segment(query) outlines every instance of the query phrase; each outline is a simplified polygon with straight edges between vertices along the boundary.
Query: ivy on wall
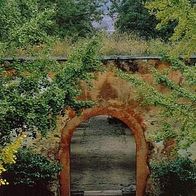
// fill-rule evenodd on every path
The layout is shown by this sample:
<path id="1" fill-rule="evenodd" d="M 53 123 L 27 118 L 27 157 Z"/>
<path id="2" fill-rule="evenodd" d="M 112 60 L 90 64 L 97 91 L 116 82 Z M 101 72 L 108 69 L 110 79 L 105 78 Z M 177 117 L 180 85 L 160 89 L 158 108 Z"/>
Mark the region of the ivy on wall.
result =
<path id="1" fill-rule="evenodd" d="M 182 147 L 186 148 L 196 141 L 196 137 L 195 112 L 195 106 L 196 96 L 194 92 L 194 88 L 195 80 L 191 77 L 196 74 L 196 70 L 194 66 L 187 67 L 182 61 L 178 60 L 174 61 L 174 59 L 170 60 L 168 57 L 167 61 L 171 62 L 171 67 L 164 70 L 164 74 L 159 72 L 154 68 L 151 68 L 151 72 L 154 77 L 154 85 L 151 85 L 145 81 L 137 74 L 131 74 L 123 72 L 118 70 L 118 75 L 122 78 L 128 81 L 136 89 L 137 99 L 142 100 L 142 104 L 154 106 L 161 109 L 160 116 L 160 122 L 163 126 L 163 131 L 162 134 L 157 133 L 157 139 L 155 135 L 154 141 L 163 140 L 168 139 L 168 136 L 174 137 L 178 143 L 178 147 Z M 183 79 L 182 84 L 177 84 L 169 78 L 169 73 L 173 70 L 177 70 L 181 72 Z M 156 85 L 160 84 L 169 90 L 169 93 L 162 93 L 156 89 Z M 188 76 L 190 72 L 190 77 Z"/>
<path id="2" fill-rule="evenodd" d="M 36 132 L 40 132 L 44 137 L 50 131 L 55 129 L 57 121 L 57 116 L 63 114 L 68 106 L 79 112 L 83 108 L 90 107 L 94 103 L 90 100 L 86 101 L 80 101 L 76 99 L 81 94 L 80 83 L 83 80 L 90 84 L 91 79 L 94 78 L 94 74 L 100 69 L 100 62 L 98 57 L 99 45 L 98 41 L 95 38 L 90 41 L 83 41 L 80 46 L 70 55 L 67 62 L 61 63 L 54 61 L 50 61 L 45 58 L 41 57 L 34 61 L 26 61 L 20 62 L 14 61 L 10 63 L 1 61 L 0 72 L 0 139 L 1 137 L 0 143 L 1 147 L 5 146 L 7 142 L 11 142 L 12 138 L 25 132 L 28 136 L 35 137 Z M 7 165 L 1 169 L 1 172 L 7 171 L 4 174 L 5 178 L 8 179 L 9 183 L 16 184 L 30 185 L 42 183 L 46 184 L 54 178 L 51 177 L 58 175 L 60 167 L 56 162 L 52 162 L 40 154 L 36 154 L 28 150 L 22 148 L 17 156 L 17 162 L 12 166 Z M 12 156 L 13 152 L 9 155 Z"/>
<path id="3" fill-rule="evenodd" d="M 100 63 L 97 56 L 98 54 L 98 42 L 94 40 L 87 43 L 82 43 L 83 45 L 72 54 L 70 56 L 67 62 L 62 64 L 54 61 L 50 61 L 43 59 L 27 62 L 18 62 L 14 61 L 13 63 L 7 65 L 2 63 L 0 71 L 0 125 L 1 123 L 0 131 L 1 143 L 5 142 L 9 137 L 10 133 L 13 131 L 17 132 L 29 131 L 33 132 L 38 130 L 44 134 L 49 130 L 55 129 L 56 117 L 68 106 L 70 106 L 77 110 L 92 105 L 92 101 L 79 101 L 75 98 L 80 95 L 80 89 L 79 85 L 81 80 L 90 81 L 94 74 L 99 68 Z"/>

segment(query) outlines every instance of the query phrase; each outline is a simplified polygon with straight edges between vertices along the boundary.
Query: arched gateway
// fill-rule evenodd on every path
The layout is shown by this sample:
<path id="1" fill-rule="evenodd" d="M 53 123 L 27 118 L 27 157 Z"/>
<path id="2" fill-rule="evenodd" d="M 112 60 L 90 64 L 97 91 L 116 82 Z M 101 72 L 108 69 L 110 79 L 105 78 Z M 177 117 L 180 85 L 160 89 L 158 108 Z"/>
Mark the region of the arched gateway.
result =
<path id="1" fill-rule="evenodd" d="M 83 122 L 94 116 L 103 115 L 108 115 L 116 118 L 120 120 L 126 124 L 132 131 L 135 139 L 136 147 L 136 196 L 143 196 L 145 191 L 146 183 L 149 172 L 147 161 L 147 157 L 148 153 L 147 146 L 145 139 L 144 134 L 145 127 L 140 117 L 137 116 L 130 108 L 122 107 L 109 106 L 105 107 L 101 106 L 100 107 L 96 107 L 84 110 L 79 116 L 73 117 L 63 129 L 59 154 L 60 161 L 63 167 L 60 176 L 61 192 L 61 196 L 70 196 L 70 149 L 71 139 L 76 128 Z"/>

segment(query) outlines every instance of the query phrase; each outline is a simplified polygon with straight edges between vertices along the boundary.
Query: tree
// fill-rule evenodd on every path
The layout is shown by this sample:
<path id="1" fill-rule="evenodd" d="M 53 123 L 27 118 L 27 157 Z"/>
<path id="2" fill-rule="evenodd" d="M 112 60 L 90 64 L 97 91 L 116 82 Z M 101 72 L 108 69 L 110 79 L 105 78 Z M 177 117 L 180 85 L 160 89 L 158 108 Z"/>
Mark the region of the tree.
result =
<path id="1" fill-rule="evenodd" d="M 196 68 L 193 63 L 189 66 L 184 63 L 183 60 L 179 60 L 179 54 L 193 54 L 195 51 L 195 32 L 196 28 L 195 13 L 195 5 L 187 0 L 180 0 L 176 1 L 172 0 L 154 0 L 146 4 L 147 8 L 151 10 L 160 22 L 157 26 L 158 29 L 166 26 L 171 22 L 175 22 L 176 26 L 173 34 L 170 39 L 174 46 L 177 52 L 175 56 L 171 56 L 169 53 L 164 55 L 162 60 L 170 64 L 170 66 L 159 72 L 153 67 L 151 67 L 151 74 L 154 76 L 153 85 L 146 82 L 137 74 L 130 74 L 120 71 L 119 73 L 120 77 L 129 81 L 132 86 L 136 89 L 137 97 L 146 105 L 156 107 L 159 112 L 157 116 L 162 127 L 154 133 L 152 131 L 148 138 L 152 141 L 163 141 L 174 140 L 176 145 L 171 154 L 163 156 L 157 160 L 150 160 L 150 164 L 152 173 L 151 177 L 152 177 L 155 189 L 160 189 L 156 194 L 154 189 L 154 194 L 158 195 L 162 194 L 167 195 L 186 195 L 193 191 L 195 184 L 195 161 L 190 160 L 192 156 L 190 156 L 192 152 L 188 151 L 189 147 L 195 144 L 196 138 L 196 127 L 195 120 L 196 112 L 195 108 L 196 98 L 195 94 L 196 76 Z M 181 74 L 181 81 L 177 83 L 169 78 L 169 74 L 174 71 L 175 71 Z M 166 89 L 167 89 L 167 93 L 162 93 L 156 89 L 156 85 L 160 85 Z M 187 184 L 189 186 L 189 190 L 179 189 L 182 184 Z M 180 152 L 183 148 L 183 156 L 186 158 L 181 158 L 182 154 Z"/>
<path id="2" fill-rule="evenodd" d="M 176 22 L 177 24 L 174 30 L 174 32 L 170 39 L 173 42 L 177 43 L 177 47 L 175 47 L 175 52 L 179 54 L 186 54 L 190 55 L 196 52 L 196 19 L 195 21 L 196 16 L 196 7 L 194 1 L 186 0 L 180 0 L 176 1 L 172 0 L 153 0 L 153 1 L 146 3 L 146 7 L 152 12 L 150 13 L 156 16 L 156 18 L 161 22 L 157 25 L 157 29 L 161 29 L 163 28 L 171 22 Z"/>
<path id="3" fill-rule="evenodd" d="M 101 11 L 100 6 L 101 6 L 103 1 L 91 0 L 79 0 L 81 1 L 73 0 L 58 0 L 57 2 L 57 6 L 56 21 L 58 26 L 58 30 L 61 37 L 67 36 L 74 36 L 72 35 L 79 36 L 83 36 L 91 34 L 94 30 L 93 26 L 92 25 L 92 21 L 97 19 L 100 18 Z"/>
<path id="4" fill-rule="evenodd" d="M 18 142 L 13 144 L 9 136 L 18 135 L 22 132 L 26 133 L 27 137 L 35 137 L 35 132 L 39 132 L 44 136 L 50 131 L 54 130 L 56 126 L 56 120 L 59 115 L 64 115 L 66 107 L 71 107 L 79 112 L 81 108 L 88 107 L 94 103 L 90 100 L 86 101 L 78 101 L 77 98 L 80 94 L 80 81 L 83 80 L 89 82 L 99 68 L 99 63 L 98 56 L 99 45 L 96 39 L 92 39 L 90 42 L 83 41 L 80 47 L 75 50 L 69 57 L 68 61 L 62 64 L 55 61 L 46 60 L 41 58 L 35 61 L 28 61 L 20 62 L 14 61 L 9 64 L 2 62 L 0 69 L 0 148 L 0 174 L 3 173 L 3 179 L 0 179 L 0 184 L 6 184 L 5 177 L 12 185 L 15 190 L 15 184 L 23 185 L 27 190 L 29 184 L 40 187 L 40 185 L 46 188 L 49 181 L 57 178 L 60 168 L 56 161 L 49 161 L 48 158 L 40 154 L 35 154 L 27 148 L 27 152 L 22 148 L 20 152 L 17 156 L 17 163 L 12 166 L 7 167 L 7 163 L 15 163 L 15 155 L 13 158 L 13 154 L 18 148 Z M 9 142 L 12 143 L 7 147 L 3 147 Z M 10 187 L 7 188 L 8 192 Z"/>
<path id="5" fill-rule="evenodd" d="M 39 5 L 38 0 L 26 0 L 28 1 L 22 0 L 23 1 L 15 0 L 9 0 L 11 1 L 2 0 L 0 3 L 0 41 L 3 42 L 8 43 L 9 46 L 15 46 L 19 47 L 23 46 L 23 47 L 29 44 L 38 44 L 47 42 L 50 37 L 49 27 L 50 29 L 53 24 L 52 18 L 55 12 L 53 8 L 39 9 Z"/>
<path id="6" fill-rule="evenodd" d="M 174 24 L 170 24 L 170 25 L 165 27 L 162 31 L 159 31 L 155 28 L 158 22 L 155 16 L 149 14 L 148 10 L 145 6 L 145 2 L 148 2 L 149 0 L 120 0 L 116 0 L 118 1 L 113 1 L 112 10 L 112 12 L 116 12 L 117 13 L 117 17 L 116 26 L 119 31 L 124 32 L 132 32 L 136 33 L 145 38 L 155 38 L 160 37 L 164 39 L 166 39 L 171 35 Z"/>
<path id="7" fill-rule="evenodd" d="M 159 111 L 157 117 L 161 126 L 155 133 L 151 132 L 148 136 L 149 141 L 160 141 L 167 142 L 168 140 L 175 141 L 176 146 L 170 154 L 162 155 L 161 160 L 159 159 L 150 160 L 153 183 L 157 190 L 153 190 L 155 195 L 165 194 L 166 195 L 170 194 L 187 195 L 195 186 L 195 162 L 190 160 L 194 152 L 189 152 L 189 147 L 195 144 L 196 138 L 196 127 L 195 120 L 196 112 L 195 108 L 196 98 L 195 94 L 196 74 L 196 68 L 192 63 L 189 67 L 181 60 L 175 56 L 171 56 L 171 54 L 165 54 L 162 60 L 168 63 L 171 65 L 160 72 L 153 67 L 151 67 L 151 73 L 154 77 L 153 84 L 150 84 L 142 79 L 139 74 L 128 74 L 118 70 L 119 76 L 130 82 L 131 85 L 136 89 L 137 99 L 142 100 L 142 104 L 156 107 Z M 182 47 L 180 51 L 186 54 L 192 54 L 189 52 L 194 52 L 195 47 L 193 39 L 195 39 L 194 29 L 195 23 L 192 21 L 192 17 L 195 13 L 193 8 L 189 1 L 164 1 L 154 0 L 146 6 L 153 11 L 157 11 L 156 15 L 160 21 L 158 27 L 166 25 L 170 22 L 177 21 L 177 25 L 171 38 L 171 41 L 175 44 Z M 175 71 L 181 74 L 181 81 L 177 83 L 169 77 L 170 73 Z M 189 191 L 175 187 L 186 183 L 190 185 Z M 167 93 L 163 93 L 155 88 L 158 84 L 167 89 Z M 183 149 L 183 156 L 186 158 L 182 158 L 181 150 Z M 190 45 L 189 39 L 193 41 Z M 190 16 L 187 10 L 193 15 Z M 157 194 L 154 192 L 158 190 Z"/>
<path id="8" fill-rule="evenodd" d="M 12 0 L 8 1 L 4 0 L 0 0 L 0 42 L 4 42 L 9 43 L 9 46 L 24 47 L 28 45 L 31 45 L 47 43 L 54 37 L 58 37 L 63 38 L 66 36 L 71 36 L 75 38 L 80 37 L 84 37 L 88 35 L 92 35 L 94 31 L 93 27 L 92 22 L 101 18 L 102 11 L 100 8 L 105 0 L 98 1 L 96 0 L 79 0 L 81 1 L 73 0 L 51 0 L 47 1 L 35 0 Z"/>
<path id="9" fill-rule="evenodd" d="M 195 128 L 195 107 L 196 97 L 194 91 L 194 86 L 196 83 L 196 70 L 195 66 L 187 66 L 182 60 L 165 53 L 163 61 L 169 62 L 171 66 L 160 73 L 155 68 L 151 67 L 151 72 L 154 77 L 154 82 L 157 84 L 162 85 L 169 89 L 170 93 L 166 94 L 162 94 L 161 92 L 157 91 L 155 87 L 142 80 L 138 75 L 132 75 L 121 73 L 120 76 L 131 82 L 132 85 L 136 87 L 138 94 L 145 104 L 152 105 L 162 109 L 160 114 L 163 124 L 163 129 L 156 135 L 162 140 L 167 140 L 169 136 L 176 138 L 178 148 L 187 148 L 196 141 Z M 196 24 L 195 17 L 195 5 L 187 0 L 183 0 L 175 1 L 171 0 L 167 1 L 155 0 L 145 5 L 151 10 L 155 12 L 156 17 L 160 20 L 158 27 L 163 27 L 170 22 L 177 21 L 177 25 L 174 30 L 174 34 L 171 36 L 171 40 L 174 44 L 178 40 L 176 44 L 182 47 L 181 51 L 188 53 L 195 51 L 195 28 Z M 179 84 L 176 83 L 169 78 L 169 73 L 175 70 L 180 72 L 182 80 Z M 176 129 L 176 125 L 178 125 Z"/>

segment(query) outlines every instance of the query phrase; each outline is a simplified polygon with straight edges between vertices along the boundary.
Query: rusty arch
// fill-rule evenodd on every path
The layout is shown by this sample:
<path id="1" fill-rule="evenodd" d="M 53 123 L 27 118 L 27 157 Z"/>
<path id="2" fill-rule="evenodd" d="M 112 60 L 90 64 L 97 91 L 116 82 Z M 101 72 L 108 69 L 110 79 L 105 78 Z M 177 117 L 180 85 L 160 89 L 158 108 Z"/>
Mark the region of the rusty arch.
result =
<path id="1" fill-rule="evenodd" d="M 136 145 L 136 196 L 143 196 L 145 191 L 146 184 L 147 178 L 149 174 L 149 170 L 147 162 L 147 158 L 148 152 L 147 145 L 145 140 L 144 131 L 145 127 L 141 120 L 132 110 L 124 108 L 118 108 L 110 106 L 111 107 L 97 107 L 84 110 L 80 116 L 76 116 L 71 119 L 63 129 L 62 132 L 61 142 L 60 146 L 59 155 L 60 161 L 62 165 L 62 169 L 60 175 L 61 192 L 61 196 L 70 196 L 70 147 L 71 139 L 75 130 L 80 124 L 80 123 L 85 121 L 94 116 L 103 115 L 108 115 L 116 118 L 120 120 L 126 124 L 132 131 L 135 139 Z"/>

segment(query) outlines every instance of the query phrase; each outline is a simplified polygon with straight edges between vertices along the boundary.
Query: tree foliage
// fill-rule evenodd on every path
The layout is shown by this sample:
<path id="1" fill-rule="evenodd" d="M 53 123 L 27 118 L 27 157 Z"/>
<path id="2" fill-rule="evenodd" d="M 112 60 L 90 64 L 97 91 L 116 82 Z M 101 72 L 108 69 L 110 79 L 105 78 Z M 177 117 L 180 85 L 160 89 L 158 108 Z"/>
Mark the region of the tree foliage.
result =
<path id="1" fill-rule="evenodd" d="M 35 132 L 41 132 L 43 136 L 49 131 L 55 128 L 58 115 L 63 115 L 66 107 L 71 107 L 78 111 L 82 108 L 91 106 L 94 103 L 90 100 L 86 101 L 78 101 L 77 98 L 81 93 L 80 82 L 85 80 L 89 84 L 95 73 L 99 68 L 100 62 L 98 58 L 99 45 L 96 39 L 89 41 L 83 41 L 80 47 L 76 49 L 69 57 L 67 62 L 60 63 L 56 61 L 47 60 L 43 58 L 33 61 L 14 61 L 7 64 L 2 62 L 0 72 L 0 140 L 1 149 L 0 170 L 1 173 L 5 171 L 4 162 L 9 161 L 15 163 L 15 158 L 13 154 L 18 147 L 18 142 L 13 144 L 11 143 L 8 147 L 2 148 L 9 141 L 11 136 L 18 135 L 22 132 L 26 133 L 28 137 L 35 137 Z M 52 163 L 45 157 L 38 155 L 27 152 L 22 149 L 18 155 L 18 161 L 14 166 L 6 167 L 7 172 L 3 175 L 11 184 L 36 185 L 43 183 L 45 187 L 51 179 L 58 173 L 59 169 L 56 163 Z M 1 179 L 1 184 L 5 184 L 7 182 Z M 6 155 L 9 159 L 8 161 L 4 155 Z"/>
<path id="2" fill-rule="evenodd" d="M 195 88 L 196 80 L 196 70 L 194 63 L 188 66 L 181 60 L 170 54 L 165 54 L 162 60 L 168 63 L 171 65 L 160 72 L 153 67 L 150 70 L 153 77 L 153 83 L 149 83 L 145 81 L 137 74 L 130 74 L 122 72 L 123 71 L 118 72 L 119 76 L 131 83 L 137 95 L 136 99 L 142 101 L 142 104 L 155 107 L 159 110 L 157 117 L 159 120 L 160 128 L 153 133 L 152 131 L 148 134 L 148 138 L 152 141 L 162 141 L 166 143 L 169 140 L 175 141 L 176 145 L 172 153 L 167 156 L 162 155 L 162 158 L 151 164 L 152 177 L 154 186 L 158 189 L 158 193 L 155 189 L 153 195 L 187 195 L 191 193 L 195 186 L 195 162 L 190 160 L 192 156 L 190 151 L 188 152 L 189 147 L 195 144 L 196 140 L 196 126 L 195 122 L 196 110 L 196 104 Z M 158 29 L 164 28 L 172 22 L 177 23 L 173 34 L 170 39 L 175 49 L 175 55 L 179 56 L 179 54 L 194 54 L 195 50 L 195 31 L 196 27 L 195 18 L 195 4 L 187 0 L 167 0 L 163 1 L 159 0 L 153 0 L 145 5 L 147 6 L 160 22 L 157 26 Z M 175 82 L 170 77 L 170 73 L 174 72 L 179 73 L 181 78 L 179 82 Z M 180 153 L 179 149 L 183 148 L 185 153 L 185 158 L 179 158 Z M 157 87 L 159 85 L 165 89 L 166 93 L 162 93 Z M 179 188 L 185 186 L 189 189 Z"/>
<path id="3" fill-rule="evenodd" d="M 140 0 L 115 0 L 117 1 L 113 1 L 112 9 L 112 13 L 113 12 L 117 13 L 117 17 L 116 26 L 119 31 L 124 32 L 128 32 L 128 33 L 132 32 L 136 33 L 145 38 L 155 38 L 160 37 L 164 39 L 166 39 L 170 36 L 175 25 L 176 24 L 172 23 L 162 29 L 162 31 L 157 31 L 156 26 L 158 22 L 155 16 L 149 14 L 147 7 L 146 9 L 145 6 L 145 2 L 147 2 L 150 0 L 144 0 L 146 1 Z"/>
<path id="4" fill-rule="evenodd" d="M 1 0 L 0 5 L 0 41 L 5 42 L 12 46 L 25 46 L 28 44 L 36 44 L 45 43 L 49 40 L 50 36 L 50 32 L 48 30 L 53 24 L 52 17 L 54 16 L 55 12 L 54 8 L 47 8 L 42 10 L 39 8 L 39 4 L 38 0 L 26 0 L 28 1 L 22 0 L 23 1 L 16 0 L 12 0 L 8 1 L 4 0 Z"/>
<path id="5" fill-rule="evenodd" d="M 176 22 L 177 24 L 174 30 L 174 32 L 171 38 L 171 41 L 176 42 L 177 42 L 177 46 L 176 49 L 178 53 L 187 54 L 189 55 L 195 53 L 196 47 L 196 19 L 195 21 L 196 15 L 196 7 L 194 1 L 186 0 L 177 0 L 179 1 L 171 0 L 154 0 L 146 4 L 146 6 L 151 12 L 160 22 L 157 26 L 158 30 L 159 29 L 163 28 L 171 22 Z"/>
<path id="6" fill-rule="evenodd" d="M 95 20 L 99 19 L 101 15 L 101 11 L 100 6 L 102 5 L 103 1 L 103 0 L 98 1 L 96 0 L 79 0 L 81 1 L 73 0 L 57 0 L 57 5 L 56 20 L 58 28 L 58 33 L 59 33 L 61 37 L 67 36 L 76 36 L 74 37 L 80 36 L 84 37 L 86 35 L 90 35 L 93 31 L 94 33 L 94 29 L 92 25 L 92 21 Z"/>
<path id="7" fill-rule="evenodd" d="M 40 44 L 47 43 L 54 37 L 58 37 L 63 38 L 66 36 L 71 36 L 73 37 L 91 35 L 94 30 L 92 25 L 92 21 L 100 18 L 101 14 L 101 9 L 99 9 L 103 1 L 89 0 L 51 0 L 47 1 L 33 0 L 10 0 L 8 1 L 4 0 L 0 0 L 0 42 L 3 42 L 9 44 L 9 46 L 24 47 L 28 45 Z"/>
<path id="8" fill-rule="evenodd" d="M 186 148 L 196 141 L 195 110 L 195 105 L 196 99 L 194 86 L 196 83 L 196 70 L 195 66 L 187 66 L 182 60 L 167 54 L 166 53 L 162 60 L 168 62 L 171 66 L 159 73 L 155 68 L 151 67 L 151 73 L 154 77 L 154 85 L 149 84 L 136 74 L 131 75 L 126 73 L 121 72 L 120 76 L 129 81 L 136 88 L 139 99 L 143 100 L 143 103 L 149 105 L 153 105 L 161 109 L 160 118 L 163 125 L 162 133 L 160 130 L 154 139 L 158 136 L 159 140 L 165 140 L 169 137 L 174 137 L 178 143 L 178 147 L 182 147 Z M 178 41 L 178 45 L 180 45 L 186 53 L 194 52 L 195 45 L 193 40 L 195 40 L 195 21 L 193 21 L 193 17 L 195 14 L 195 6 L 189 1 L 184 0 L 174 1 L 163 1 L 155 0 L 146 4 L 148 8 L 155 12 L 157 17 L 160 21 L 157 27 L 164 27 L 170 22 L 176 21 L 177 25 L 171 38 L 172 43 Z M 169 74 L 173 71 L 178 71 L 181 75 L 181 82 L 177 83 L 173 81 L 169 78 Z M 156 89 L 156 85 L 161 85 L 168 89 L 169 93 L 162 93 Z M 193 41 L 191 45 L 188 39 Z"/>
<path id="9" fill-rule="evenodd" d="M 27 185 L 31 185 L 46 184 L 53 179 L 55 179 L 61 168 L 59 163 L 54 161 L 50 161 L 45 157 L 39 154 L 35 154 L 30 151 L 32 150 L 25 149 L 27 150 L 23 149 L 18 152 L 16 156 L 17 160 L 16 164 L 8 166 L 8 172 L 5 172 L 4 175 L 11 185 L 21 185 L 19 184 Z"/>
<path id="10" fill-rule="evenodd" d="M 42 132 L 43 134 L 50 130 L 54 129 L 56 122 L 56 117 L 68 106 L 72 107 L 78 110 L 83 107 L 87 107 L 93 103 L 90 101 L 77 101 L 77 97 L 80 93 L 80 89 L 79 85 L 81 80 L 90 80 L 93 75 L 93 72 L 99 69 L 98 51 L 99 49 L 96 39 L 89 42 L 83 42 L 81 47 L 77 49 L 70 56 L 67 62 L 62 64 L 55 61 L 53 61 L 42 59 L 34 61 L 22 62 L 13 61 L 11 64 L 1 64 L 0 81 L 0 125 L 1 123 L 0 131 L 1 143 L 3 143 L 9 138 L 10 132 L 21 133 L 19 132 L 29 131 L 33 132 L 38 131 Z"/>

